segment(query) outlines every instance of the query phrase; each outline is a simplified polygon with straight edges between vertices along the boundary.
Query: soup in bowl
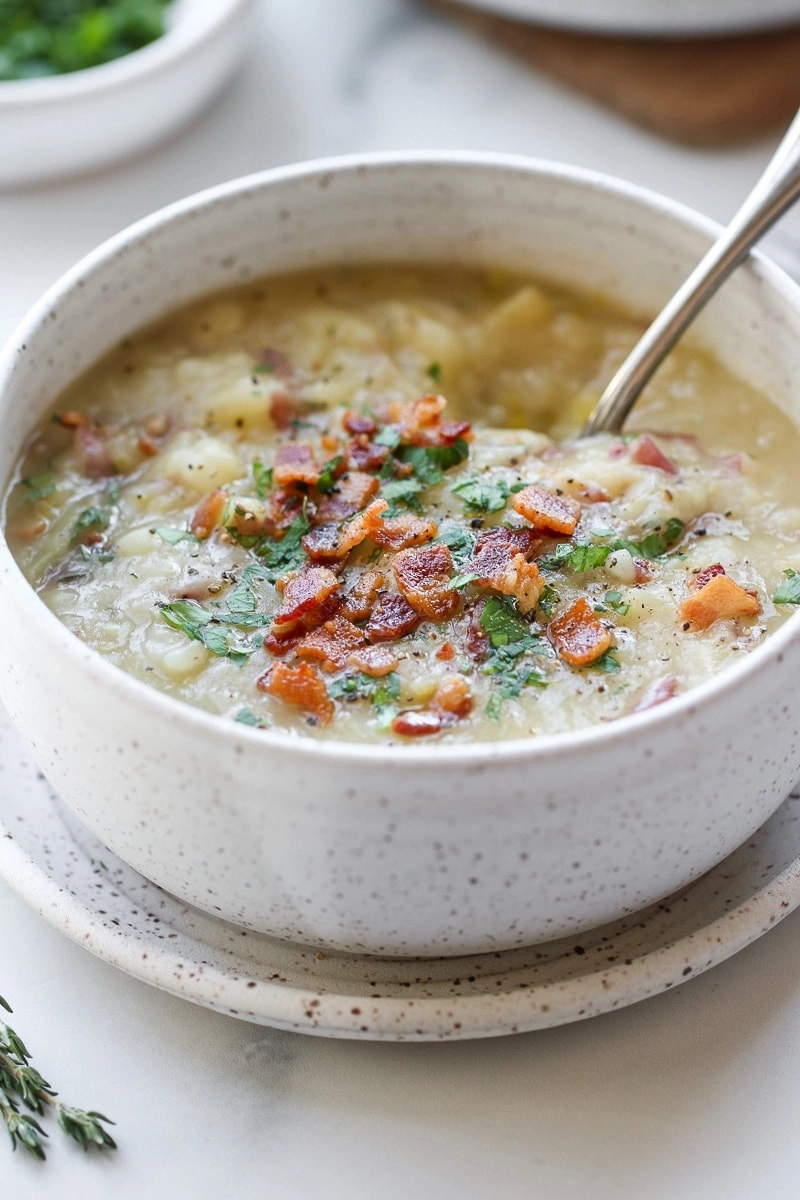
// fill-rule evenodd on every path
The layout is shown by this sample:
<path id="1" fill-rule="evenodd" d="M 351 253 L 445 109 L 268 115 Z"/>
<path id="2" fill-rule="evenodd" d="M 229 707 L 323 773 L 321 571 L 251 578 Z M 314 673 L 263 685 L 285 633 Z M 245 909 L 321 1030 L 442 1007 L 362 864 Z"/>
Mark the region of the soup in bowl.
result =
<path id="1" fill-rule="evenodd" d="M 705 223 L 666 201 L 589 174 L 503 158 L 418 156 L 309 165 L 238 182 L 164 211 L 101 248 L 47 296 L 7 353 L 3 391 L 8 495 L 1 598 L 11 627 L 28 631 L 4 647 L 3 697 L 61 795 L 109 846 L 151 879 L 207 911 L 281 937 L 378 954 L 465 953 L 542 941 L 634 911 L 687 883 L 739 845 L 779 804 L 800 769 L 796 720 L 786 699 L 797 648 L 800 495 L 792 471 L 799 443 L 790 385 L 799 299 L 791 282 L 761 262 L 746 267 L 655 381 L 625 435 L 578 439 L 580 423 L 650 312 L 709 240 Z"/>

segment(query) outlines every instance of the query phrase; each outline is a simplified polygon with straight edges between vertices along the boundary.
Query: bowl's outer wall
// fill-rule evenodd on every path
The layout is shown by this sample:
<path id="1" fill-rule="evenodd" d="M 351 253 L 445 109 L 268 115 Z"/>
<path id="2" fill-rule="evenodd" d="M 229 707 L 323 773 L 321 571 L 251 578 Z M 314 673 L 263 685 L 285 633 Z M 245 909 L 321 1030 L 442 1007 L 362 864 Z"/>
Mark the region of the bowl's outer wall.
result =
<path id="1" fill-rule="evenodd" d="M 779 804 L 800 772 L 800 733 L 789 702 L 800 667 L 799 623 L 780 635 L 780 653 L 757 651 L 741 671 L 661 710 L 577 737 L 456 752 L 327 747 L 238 729 L 163 698 L 117 671 L 73 638 L 36 599 L 3 545 L 0 555 L 0 605 L 11 636 L 0 641 L 0 695 L 59 793 L 108 846 L 142 873 L 193 904 L 239 923 L 312 944 L 383 954 L 453 954 L 522 945 L 597 925 L 660 899 L 710 868 L 749 836 Z M 699 256 L 709 239 L 702 226 L 628 189 L 536 166 L 452 162 L 386 163 L 272 174 L 268 183 L 247 182 L 104 249 L 62 285 L 57 300 L 42 310 L 0 372 L 0 480 L 5 481 L 31 428 L 65 384 L 126 333 L 203 293 L 273 272 L 331 262 L 415 259 L 504 264 L 577 287 L 619 296 L 640 311 L 654 308 Z M 800 297 L 779 274 L 750 265 L 718 296 L 695 334 L 734 370 L 800 416 L 791 381 L 800 370 Z"/>

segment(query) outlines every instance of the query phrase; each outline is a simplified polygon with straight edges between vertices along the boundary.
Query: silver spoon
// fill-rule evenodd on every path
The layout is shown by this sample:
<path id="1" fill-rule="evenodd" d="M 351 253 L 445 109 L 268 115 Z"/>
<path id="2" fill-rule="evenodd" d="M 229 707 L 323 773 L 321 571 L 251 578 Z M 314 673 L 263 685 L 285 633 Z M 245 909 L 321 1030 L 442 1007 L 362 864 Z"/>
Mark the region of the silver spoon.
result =
<path id="1" fill-rule="evenodd" d="M 750 249 L 800 196 L 800 113 L 799 111 L 763 174 L 730 223 L 641 337 L 608 384 L 582 429 L 581 436 L 601 432 L 618 432 L 641 392 L 655 371 L 699 311 L 738 265 L 743 261 Z"/>

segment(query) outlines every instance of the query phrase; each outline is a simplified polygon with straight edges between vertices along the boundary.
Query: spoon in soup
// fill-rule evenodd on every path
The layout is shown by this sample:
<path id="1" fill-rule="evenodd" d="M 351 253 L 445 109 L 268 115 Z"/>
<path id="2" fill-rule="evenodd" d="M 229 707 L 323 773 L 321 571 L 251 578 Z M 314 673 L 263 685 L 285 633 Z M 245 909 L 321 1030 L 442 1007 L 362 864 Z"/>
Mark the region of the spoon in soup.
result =
<path id="1" fill-rule="evenodd" d="M 619 432 L 627 416 L 650 378 L 694 318 L 720 286 L 747 255 L 750 249 L 800 196 L 800 113 L 799 111 L 766 169 L 730 223 L 641 337 L 608 384 L 581 431 L 581 436 L 602 432 Z"/>

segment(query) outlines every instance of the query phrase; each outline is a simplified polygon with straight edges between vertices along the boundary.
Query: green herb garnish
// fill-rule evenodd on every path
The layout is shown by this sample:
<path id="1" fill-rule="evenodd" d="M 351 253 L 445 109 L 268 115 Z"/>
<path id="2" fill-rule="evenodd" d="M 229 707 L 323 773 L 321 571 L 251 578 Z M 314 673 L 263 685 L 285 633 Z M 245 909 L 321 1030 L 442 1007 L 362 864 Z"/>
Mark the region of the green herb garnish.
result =
<path id="1" fill-rule="evenodd" d="M 446 545 L 450 550 L 454 565 L 461 568 L 472 557 L 476 542 L 476 535 L 469 529 L 453 522 L 446 522 L 440 527 L 439 534 L 435 541 Z"/>
<path id="2" fill-rule="evenodd" d="M 773 597 L 773 601 L 777 604 L 800 604 L 800 571 L 795 571 L 790 568 L 783 571 L 786 577 L 786 581 L 779 586 Z"/>
<path id="3" fill-rule="evenodd" d="M 507 482 L 503 480 L 492 482 L 486 481 L 474 476 L 452 487 L 452 492 L 460 497 L 468 509 L 475 512 L 489 513 L 503 510 L 506 506 L 511 490 Z"/>
<path id="4" fill-rule="evenodd" d="M 615 590 L 611 590 L 606 592 L 604 599 L 605 605 L 612 609 L 620 615 L 626 615 L 629 610 L 630 606 L 624 599 L 622 592 Z"/>
<path id="5" fill-rule="evenodd" d="M 509 601 L 493 596 L 486 601 L 479 620 L 481 628 L 487 633 L 490 644 L 494 649 L 530 637 L 530 627 L 518 614 Z"/>
<path id="6" fill-rule="evenodd" d="M 197 542 L 197 538 L 192 533 L 187 530 L 183 530 L 171 527 L 159 526 L 153 530 L 162 540 L 171 545 L 175 545 L 183 541 L 190 541 Z"/>
<path id="7" fill-rule="evenodd" d="M 418 479 L 411 478 L 407 479 L 392 479 L 384 483 L 381 489 L 381 497 L 390 504 L 387 516 L 396 516 L 398 512 L 398 505 L 402 505 L 413 510 L 418 513 L 422 513 L 423 509 L 419 498 L 420 494 L 426 490 L 426 485 Z"/>
<path id="8" fill-rule="evenodd" d="M 332 491 L 336 482 L 336 473 L 344 462 L 344 458 L 340 455 L 328 460 L 323 466 L 318 480 L 316 486 L 317 490 L 322 493 L 328 493 Z"/>
<path id="9" fill-rule="evenodd" d="M 590 664 L 590 669 L 597 670 L 609 674 L 617 674 L 621 669 L 621 664 L 610 648 L 599 658 Z"/>
<path id="10" fill-rule="evenodd" d="M 454 440 L 453 445 L 441 446 L 424 446 L 404 445 L 396 448 L 395 456 L 399 461 L 412 465 L 415 475 L 426 487 L 441 483 L 443 479 L 443 473 L 467 459 L 469 452 L 469 445 L 461 438 Z"/>
<path id="11" fill-rule="evenodd" d="M 52 472 L 42 472 L 32 476 L 22 479 L 23 485 L 28 489 L 27 498 L 29 501 L 34 502 L 44 498 L 52 494 L 55 490 L 55 485 Z"/>
<path id="12" fill-rule="evenodd" d="M 266 467 L 259 461 L 257 460 L 252 463 L 252 471 L 258 497 L 263 500 L 272 488 L 274 471 L 273 467 Z"/>
<path id="13" fill-rule="evenodd" d="M 300 566 L 307 558 L 301 542 L 310 527 L 304 502 L 302 510 L 288 527 L 282 539 L 274 539 L 265 534 L 251 536 L 239 534 L 234 526 L 227 526 L 227 532 L 242 546 L 253 551 L 259 560 L 263 577 L 273 583 L 283 574 Z"/>
<path id="14" fill-rule="evenodd" d="M 401 686 L 400 677 L 395 671 L 378 679 L 362 673 L 347 673 L 329 684 L 327 690 L 331 699 L 342 699 L 346 701 L 355 701 L 361 699 L 368 699 L 375 710 L 379 728 L 384 728 L 390 724 L 397 712 L 397 704 L 400 700 Z"/>
<path id="15" fill-rule="evenodd" d="M 677 517 L 668 521 L 662 529 L 654 530 L 639 541 L 619 537 L 609 544 L 587 543 L 560 543 L 552 553 L 537 560 L 539 567 L 548 570 L 568 568 L 577 572 L 583 572 L 601 567 L 614 551 L 626 549 L 635 557 L 656 559 L 664 556 L 683 534 L 684 524 Z"/>
<path id="16" fill-rule="evenodd" d="M 112 514 L 110 509 L 96 506 L 92 506 L 81 511 L 72 528 L 72 541 L 77 540 L 88 531 L 102 531 L 108 528 Z"/>
<path id="17" fill-rule="evenodd" d="M 442 384 L 442 366 L 437 362 L 432 362 L 427 369 L 426 374 L 437 386 Z"/>
<path id="18" fill-rule="evenodd" d="M 260 718 L 249 709 L 246 708 L 239 711 L 234 718 L 235 722 L 256 728 L 268 728 L 268 724 Z"/>

